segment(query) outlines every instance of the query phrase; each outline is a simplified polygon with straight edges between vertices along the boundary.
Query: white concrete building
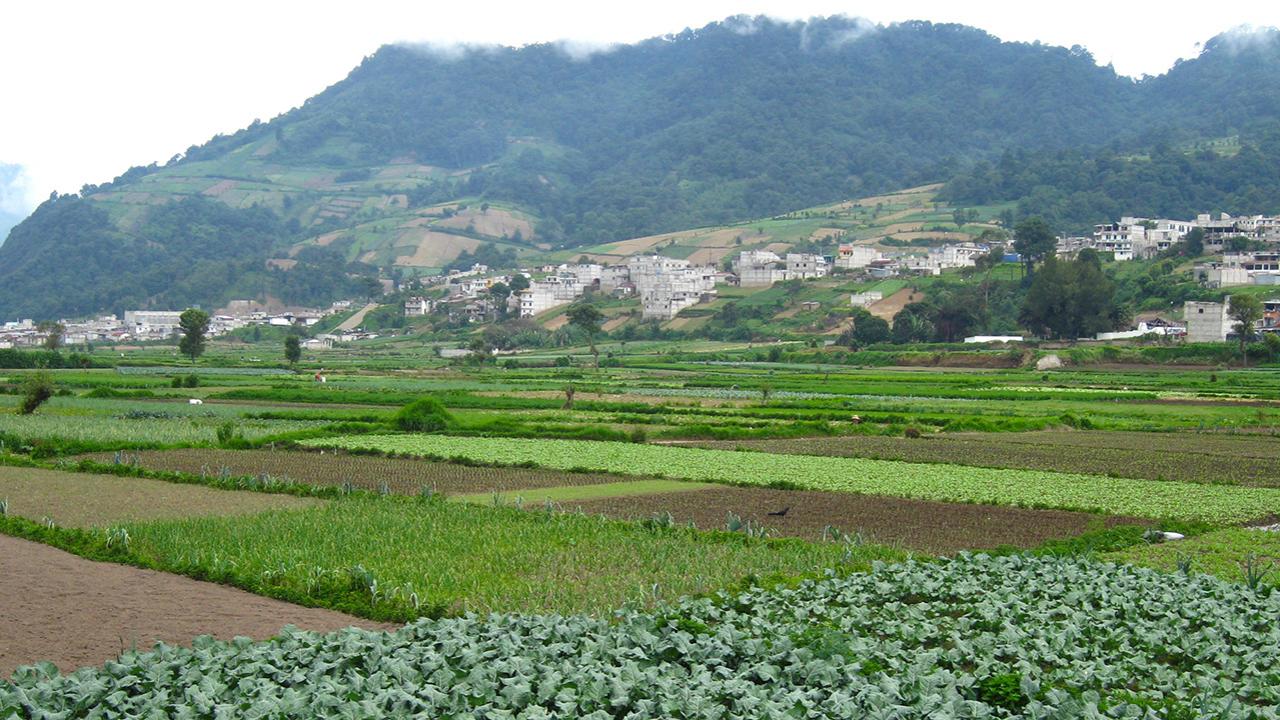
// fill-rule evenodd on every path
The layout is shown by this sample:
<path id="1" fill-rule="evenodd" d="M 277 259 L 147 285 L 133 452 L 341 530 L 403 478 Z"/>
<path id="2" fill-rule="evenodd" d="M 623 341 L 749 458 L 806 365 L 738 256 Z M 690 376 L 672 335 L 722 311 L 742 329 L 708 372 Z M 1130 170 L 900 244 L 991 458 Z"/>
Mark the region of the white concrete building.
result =
<path id="1" fill-rule="evenodd" d="M 136 334 L 147 335 L 169 335 L 177 333 L 179 329 L 179 320 L 183 311 L 155 311 L 135 310 L 124 312 L 124 324 Z"/>
<path id="2" fill-rule="evenodd" d="M 404 302 L 404 313 L 406 317 L 420 317 L 425 316 L 431 313 L 434 307 L 434 303 L 429 299 L 422 297 L 411 297 Z"/>
<path id="3" fill-rule="evenodd" d="M 829 274 L 831 270 L 831 265 L 824 256 L 810 253 L 787 253 L 786 258 L 786 279 L 806 279 L 823 277 Z"/>
<path id="4" fill-rule="evenodd" d="M 693 266 L 688 261 L 653 255 L 628 258 L 629 277 L 641 301 L 643 318 L 665 320 L 673 318 L 682 310 L 698 303 L 715 294 L 716 268 L 709 266 Z"/>
<path id="5" fill-rule="evenodd" d="M 744 287 L 759 287 L 768 286 L 786 279 L 787 275 L 785 267 L 780 267 L 783 263 L 782 258 L 773 252 L 761 250 L 742 251 L 733 263 L 733 268 L 739 279 L 739 286 Z"/>
<path id="6" fill-rule="evenodd" d="M 866 292 L 856 293 L 851 296 L 851 303 L 853 307 L 867 307 L 884 299 L 882 291 L 864 291 Z"/>
<path id="7" fill-rule="evenodd" d="M 853 269 L 864 268 L 874 261 L 883 257 L 880 251 L 872 247 L 849 244 L 841 244 L 838 248 L 834 266 L 841 269 Z"/>
<path id="8" fill-rule="evenodd" d="M 1225 341 L 1232 330 L 1232 321 L 1229 314 L 1229 304 L 1212 302 L 1189 302 L 1184 304 L 1184 318 L 1186 325 L 1186 337 L 1188 342 L 1218 342 Z"/>

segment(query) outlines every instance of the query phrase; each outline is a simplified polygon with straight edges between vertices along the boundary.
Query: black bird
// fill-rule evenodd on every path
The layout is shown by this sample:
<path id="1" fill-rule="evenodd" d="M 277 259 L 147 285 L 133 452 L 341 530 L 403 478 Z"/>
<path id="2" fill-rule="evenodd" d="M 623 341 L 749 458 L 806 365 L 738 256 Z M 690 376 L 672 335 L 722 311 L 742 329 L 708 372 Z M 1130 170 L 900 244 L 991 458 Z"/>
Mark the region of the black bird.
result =
<path id="1" fill-rule="evenodd" d="M 766 513 L 768 516 L 772 516 L 783 517 L 789 512 L 790 506 L 788 506 L 779 511 L 774 511 Z"/>

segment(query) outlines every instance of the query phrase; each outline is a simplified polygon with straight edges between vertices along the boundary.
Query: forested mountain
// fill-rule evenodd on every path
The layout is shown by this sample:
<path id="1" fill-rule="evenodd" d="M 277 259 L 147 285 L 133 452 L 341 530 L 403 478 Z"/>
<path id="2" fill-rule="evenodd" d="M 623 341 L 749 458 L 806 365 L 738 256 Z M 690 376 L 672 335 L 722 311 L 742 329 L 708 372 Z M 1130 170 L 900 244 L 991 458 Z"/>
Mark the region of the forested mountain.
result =
<path id="1" fill-rule="evenodd" d="M 440 266 L 489 238 L 516 253 L 595 242 L 756 217 L 959 175 L 970 178 L 950 189 L 957 198 L 1006 192 L 1028 197 L 1030 180 L 991 170 L 1055 158 L 1094 158 L 1102 147 L 1117 155 L 1143 153 L 1147 144 L 1238 133 L 1280 116 L 1276 33 L 1234 34 L 1213 39 L 1199 58 L 1183 62 L 1161 77 L 1134 81 L 1097 64 L 1084 50 L 1005 42 L 974 28 L 913 21 L 880 28 L 842 17 L 798 23 L 736 17 L 707 27 L 582 56 L 554 44 L 450 52 L 394 45 L 382 48 L 336 84 L 289 113 L 190 149 L 162 167 L 133 168 L 117 180 L 42 206 L 0 249 L 0 315 L 90 312 L 131 303 L 217 302 L 246 293 L 282 291 L 286 277 L 351 278 L 372 266 L 408 271 Z M 452 223 L 453 200 L 509 204 L 503 225 L 480 217 Z M 236 209 L 224 218 L 192 205 L 174 221 L 160 207 L 189 196 L 206 196 Z M 211 243 L 196 262 L 176 262 L 199 243 L 196 226 L 248 240 Z M 101 258 L 101 271 L 88 277 L 54 260 L 83 247 L 85 257 Z M 128 289 L 118 278 L 127 267 L 168 280 Z M 325 271 L 316 275 L 301 251 L 332 250 Z M 287 258 L 277 278 L 265 266 L 271 258 Z M 68 283 L 80 286 L 64 298 L 57 294 Z"/>

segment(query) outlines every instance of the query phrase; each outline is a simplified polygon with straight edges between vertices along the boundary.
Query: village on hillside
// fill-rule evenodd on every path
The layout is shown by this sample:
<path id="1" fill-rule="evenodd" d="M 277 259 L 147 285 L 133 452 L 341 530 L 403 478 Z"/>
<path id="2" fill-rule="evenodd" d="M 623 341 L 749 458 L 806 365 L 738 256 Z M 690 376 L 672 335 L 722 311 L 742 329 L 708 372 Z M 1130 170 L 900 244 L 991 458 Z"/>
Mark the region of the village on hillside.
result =
<path id="1" fill-rule="evenodd" d="M 873 281 L 899 277 L 935 276 L 949 270 L 975 266 L 983 256 L 1016 263 L 1022 259 L 1008 243 L 973 241 L 892 251 L 861 243 L 838 243 L 834 255 L 754 249 L 742 250 L 718 266 L 655 254 L 636 254 L 612 264 L 585 262 L 550 264 L 503 273 L 482 264 L 398 283 L 387 282 L 387 290 L 408 294 L 401 308 L 406 319 L 441 314 L 456 322 L 479 323 L 499 317 L 535 318 L 587 296 L 637 300 L 643 320 L 670 321 L 688 308 L 715 300 L 718 287 L 767 288 L 782 282 L 822 278 L 837 273 Z M 1258 331 L 1280 332 L 1280 216 L 1240 216 L 1200 214 L 1195 220 L 1131 217 L 1097 225 L 1090 236 L 1058 236 L 1056 254 L 1070 259 L 1088 248 L 1116 262 L 1156 258 L 1197 232 L 1202 254 L 1222 258 L 1194 265 L 1194 277 L 1206 288 L 1277 285 L 1276 298 L 1265 298 Z M 48 345 L 50 332 L 60 332 L 59 343 L 74 346 L 169 340 L 178 334 L 179 310 L 138 310 L 83 320 L 37 323 L 27 318 L 0 324 L 0 349 Z M 1182 319 L 1152 318 L 1137 321 L 1131 329 L 1100 333 L 1093 339 L 1103 341 L 1159 336 L 1182 338 L 1189 342 L 1225 341 L 1234 331 L 1228 303 L 1191 301 L 1184 303 Z M 329 316 L 358 308 L 358 301 L 341 300 L 326 308 L 271 308 L 250 300 L 235 300 L 211 316 L 210 338 L 255 325 L 307 329 Z M 354 320 L 304 340 L 306 349 L 327 349 L 338 343 L 378 337 L 359 326 L 363 313 L 357 312 Z M 880 291 L 851 292 L 849 308 L 870 308 L 885 299 Z M 965 342 L 1021 341 L 1021 336 L 978 336 L 967 337 Z"/>

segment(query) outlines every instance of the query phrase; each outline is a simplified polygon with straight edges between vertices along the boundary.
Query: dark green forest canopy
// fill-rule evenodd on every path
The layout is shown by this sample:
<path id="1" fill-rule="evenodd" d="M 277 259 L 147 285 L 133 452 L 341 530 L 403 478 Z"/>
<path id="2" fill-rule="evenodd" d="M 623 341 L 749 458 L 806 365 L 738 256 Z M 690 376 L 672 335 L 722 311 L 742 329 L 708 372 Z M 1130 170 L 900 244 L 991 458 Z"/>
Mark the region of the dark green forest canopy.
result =
<path id="1" fill-rule="evenodd" d="M 703 28 L 578 57 L 553 44 L 447 52 L 400 46 L 383 47 L 336 84 L 284 115 L 192 148 L 165 166 L 135 167 L 105 186 L 85 186 L 90 199 L 66 197 L 45 204 L 0 246 L 0 313 L 49 316 L 142 306 L 206 305 L 270 292 L 289 301 L 312 303 L 349 293 L 365 269 L 319 247 L 296 256 L 300 265 L 285 274 L 264 266 L 272 251 L 306 238 L 308 232 L 266 208 L 229 209 L 205 198 L 152 208 L 141 222 L 118 228 L 93 202 L 93 193 L 129 188 L 156 172 L 223 157 L 252 143 L 272 141 L 271 162 L 282 168 L 323 166 L 356 180 L 397 158 L 459 171 L 454 180 L 425 183 L 406 195 L 417 205 L 470 197 L 514 203 L 539 217 L 538 239 L 564 247 L 754 218 L 954 177 L 946 196 L 966 204 L 1017 199 L 1021 210 L 1073 228 L 1125 213 L 1185 216 L 1194 209 L 1257 212 L 1273 209 L 1279 156 L 1266 126 L 1280 121 L 1280 43 L 1276 32 L 1223 35 L 1161 77 L 1134 81 L 1101 66 L 1084 50 L 1003 41 L 975 28 L 912 21 L 879 28 L 841 17 L 798 23 L 735 17 Z M 1234 157 L 1187 154 L 1178 143 L 1239 133 L 1246 146 Z"/>

